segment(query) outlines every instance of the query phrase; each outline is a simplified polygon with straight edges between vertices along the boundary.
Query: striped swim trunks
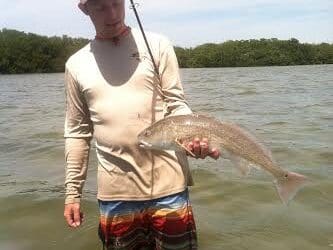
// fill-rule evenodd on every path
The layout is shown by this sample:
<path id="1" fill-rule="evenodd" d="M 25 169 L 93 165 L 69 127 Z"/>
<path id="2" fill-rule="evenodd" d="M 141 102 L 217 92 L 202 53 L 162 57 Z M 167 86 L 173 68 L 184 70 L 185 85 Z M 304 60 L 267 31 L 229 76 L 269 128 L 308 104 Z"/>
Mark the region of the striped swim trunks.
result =
<path id="1" fill-rule="evenodd" d="M 103 244 L 103 249 L 130 250 L 190 250 L 197 249 L 197 242 L 196 229 L 191 206 L 189 201 L 188 190 L 180 193 L 152 200 L 144 201 L 103 201 L 99 200 L 100 215 L 99 236 Z"/>

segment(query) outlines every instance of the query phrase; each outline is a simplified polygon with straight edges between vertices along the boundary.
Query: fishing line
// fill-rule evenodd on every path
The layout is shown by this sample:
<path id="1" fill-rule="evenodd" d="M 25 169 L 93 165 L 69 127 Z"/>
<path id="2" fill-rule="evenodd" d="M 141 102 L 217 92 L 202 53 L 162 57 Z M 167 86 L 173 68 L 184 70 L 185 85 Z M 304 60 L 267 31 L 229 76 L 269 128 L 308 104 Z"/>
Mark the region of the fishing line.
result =
<path id="1" fill-rule="evenodd" d="M 148 50 L 148 52 L 151 58 L 155 72 L 159 79 L 159 71 L 155 61 L 150 47 L 144 30 L 137 11 L 136 6 L 140 6 L 139 5 L 138 3 L 134 3 L 133 0 L 130 0 L 131 6 L 130 8 L 133 9 L 135 16 L 140 28 L 142 34 L 146 45 Z"/>
<path id="2" fill-rule="evenodd" d="M 130 9 L 133 9 L 136 19 L 141 31 L 145 43 L 148 50 L 148 52 L 152 61 L 155 73 L 159 81 L 160 83 L 161 81 L 159 71 L 156 63 L 151 49 L 149 45 L 148 40 L 147 38 L 137 11 L 136 6 L 140 6 L 139 5 L 138 3 L 134 3 L 133 0 L 130 0 L 130 5 L 131 3 Z M 161 91 L 161 86 L 157 84 L 153 81 L 152 85 L 154 89 L 155 89 L 158 96 L 163 100 L 164 104 L 164 110 L 166 106 L 165 100 L 165 97 L 162 90 Z M 153 123 L 155 121 L 154 117 L 153 119 Z"/>
<path id="3" fill-rule="evenodd" d="M 139 5 L 138 3 L 134 3 L 133 0 L 130 0 L 131 6 L 130 8 L 133 9 L 135 16 L 141 31 L 143 37 L 150 56 L 153 64 L 154 70 L 157 75 L 157 76 L 160 81 L 159 71 L 154 58 L 150 47 L 144 30 L 137 11 L 136 6 L 140 6 Z M 190 233 L 189 237 L 190 245 L 190 249 L 192 249 L 192 230 L 191 223 L 187 222 L 187 233 Z M 190 207 L 189 201 L 189 197 L 188 190 L 186 190 L 186 201 L 188 221 L 190 217 L 189 205 Z M 158 92 L 163 100 L 164 99 L 164 95 L 163 94 L 159 88 L 153 84 L 158 91 Z"/>

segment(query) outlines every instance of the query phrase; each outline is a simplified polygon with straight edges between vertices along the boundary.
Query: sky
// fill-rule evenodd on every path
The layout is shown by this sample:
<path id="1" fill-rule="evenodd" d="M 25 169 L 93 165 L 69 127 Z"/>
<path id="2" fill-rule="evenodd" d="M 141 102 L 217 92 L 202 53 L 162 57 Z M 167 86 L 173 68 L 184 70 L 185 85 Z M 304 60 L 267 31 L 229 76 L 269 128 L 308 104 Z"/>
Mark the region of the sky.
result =
<path id="1" fill-rule="evenodd" d="M 176 46 L 193 47 L 205 43 L 219 43 L 229 40 L 272 38 L 284 39 L 297 38 L 300 42 L 315 43 L 327 42 L 333 44 L 333 0 L 196 0 L 137 0 L 137 8 L 145 30 L 165 34 Z M 74 37 L 94 38 L 94 30 L 89 18 L 82 13 L 77 7 L 78 0 L 58 0 L 54 1 L 46 0 L 0 0 L 0 29 L 6 28 L 50 36 L 59 36 L 66 35 Z M 134 14 L 127 3 L 127 23 L 132 27 L 137 27 Z"/>

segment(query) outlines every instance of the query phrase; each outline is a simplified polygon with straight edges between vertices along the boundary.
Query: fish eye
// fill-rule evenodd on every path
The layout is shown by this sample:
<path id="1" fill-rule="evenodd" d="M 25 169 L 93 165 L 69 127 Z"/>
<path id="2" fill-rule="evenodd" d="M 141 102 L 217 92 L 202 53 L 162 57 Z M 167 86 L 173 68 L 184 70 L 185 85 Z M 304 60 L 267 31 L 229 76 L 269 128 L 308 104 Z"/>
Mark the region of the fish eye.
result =
<path id="1" fill-rule="evenodd" d="M 150 136 L 151 135 L 151 131 L 147 130 L 145 132 L 145 136 Z"/>

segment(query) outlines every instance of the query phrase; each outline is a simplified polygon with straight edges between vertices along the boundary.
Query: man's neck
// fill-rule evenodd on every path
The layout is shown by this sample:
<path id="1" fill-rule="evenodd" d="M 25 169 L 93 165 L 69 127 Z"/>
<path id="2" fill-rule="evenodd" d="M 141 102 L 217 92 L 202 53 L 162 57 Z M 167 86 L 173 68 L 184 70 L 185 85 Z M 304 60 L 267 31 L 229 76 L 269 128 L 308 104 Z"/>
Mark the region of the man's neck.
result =
<path id="1" fill-rule="evenodd" d="M 118 35 L 105 37 L 101 35 L 96 34 L 95 39 L 98 40 L 107 40 L 111 41 L 114 45 L 119 45 L 121 39 L 129 34 L 131 29 L 129 26 L 124 26 L 120 31 Z"/>

